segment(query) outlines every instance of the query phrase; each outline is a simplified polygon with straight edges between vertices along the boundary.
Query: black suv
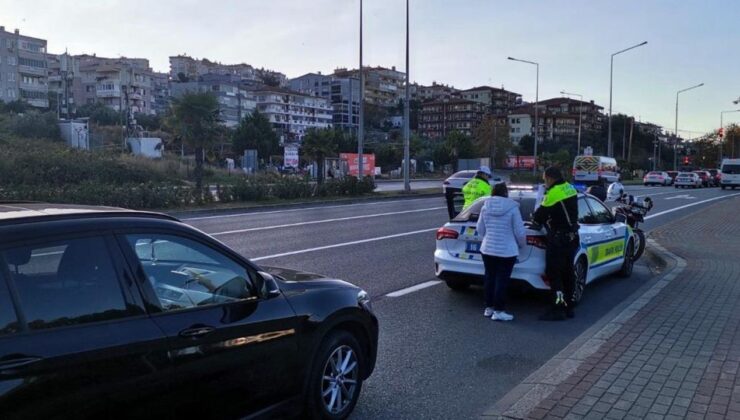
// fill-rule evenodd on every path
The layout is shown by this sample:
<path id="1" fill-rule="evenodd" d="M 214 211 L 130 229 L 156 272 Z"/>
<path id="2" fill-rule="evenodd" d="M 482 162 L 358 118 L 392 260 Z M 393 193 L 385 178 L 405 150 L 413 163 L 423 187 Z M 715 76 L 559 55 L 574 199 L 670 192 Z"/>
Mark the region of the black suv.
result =
<path id="1" fill-rule="evenodd" d="M 352 284 L 308 273 L 259 267 L 211 237 L 166 215 L 110 208 L 24 203 L 0 203 L 0 418 L 64 418 L 221 418 L 301 415 L 305 417 L 337 419 L 347 417 L 356 405 L 363 382 L 374 369 L 379 328 L 366 293 Z"/>

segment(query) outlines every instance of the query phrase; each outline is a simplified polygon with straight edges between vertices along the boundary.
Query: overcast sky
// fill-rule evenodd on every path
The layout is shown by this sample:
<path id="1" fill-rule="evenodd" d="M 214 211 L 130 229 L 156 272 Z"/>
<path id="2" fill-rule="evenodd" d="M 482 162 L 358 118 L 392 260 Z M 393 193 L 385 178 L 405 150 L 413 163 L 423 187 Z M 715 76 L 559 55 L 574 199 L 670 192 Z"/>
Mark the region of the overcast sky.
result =
<path id="1" fill-rule="evenodd" d="M 739 108 L 731 103 L 740 96 L 740 0 L 628 0 L 612 1 L 574 0 L 411 0 L 411 80 L 421 83 L 441 82 L 464 88 L 487 84 L 521 92 L 529 102 L 535 98 L 535 67 L 506 60 L 507 55 L 540 62 L 540 99 L 558 96 L 561 90 L 580 93 L 608 109 L 610 54 L 645 40 L 648 45 L 615 57 L 613 109 L 673 129 L 676 91 L 703 82 L 706 86 L 681 94 L 679 128 L 697 134 L 718 128 L 720 110 Z M 168 56 L 184 53 L 227 63 L 243 62 L 280 71 L 292 78 L 313 71 L 331 72 L 337 67 L 358 67 L 359 0 L 75 0 L 0 0 L 0 24 L 11 30 L 20 27 L 21 33 L 47 39 L 50 52 L 93 53 L 103 56 L 147 57 L 156 71 L 168 71 Z M 401 0 L 365 0 L 365 64 L 404 68 L 405 1 Z M 726 120 L 740 119 L 739 113 L 726 115 Z"/>

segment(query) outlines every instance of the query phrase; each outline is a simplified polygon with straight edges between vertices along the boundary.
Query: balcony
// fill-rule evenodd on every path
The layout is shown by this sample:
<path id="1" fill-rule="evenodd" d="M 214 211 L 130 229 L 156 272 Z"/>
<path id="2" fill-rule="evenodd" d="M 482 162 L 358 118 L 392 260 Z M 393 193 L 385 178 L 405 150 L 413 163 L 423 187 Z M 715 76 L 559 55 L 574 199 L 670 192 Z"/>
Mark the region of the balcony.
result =
<path id="1" fill-rule="evenodd" d="M 99 98 L 120 98 L 121 96 L 121 91 L 117 89 L 114 89 L 110 90 L 97 90 L 95 95 Z"/>
<path id="2" fill-rule="evenodd" d="M 47 70 L 46 68 L 26 66 L 27 65 L 18 65 L 18 72 L 21 74 L 31 75 L 38 76 L 46 76 L 47 74 Z"/>

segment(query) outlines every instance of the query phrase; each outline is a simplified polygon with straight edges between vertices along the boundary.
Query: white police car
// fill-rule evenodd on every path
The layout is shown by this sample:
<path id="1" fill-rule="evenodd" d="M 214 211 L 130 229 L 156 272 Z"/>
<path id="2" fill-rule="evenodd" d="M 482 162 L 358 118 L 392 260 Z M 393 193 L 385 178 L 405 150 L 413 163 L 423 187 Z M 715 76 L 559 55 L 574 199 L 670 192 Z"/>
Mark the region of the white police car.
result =
<path id="1" fill-rule="evenodd" d="M 586 194 L 578 193 L 578 202 L 580 246 L 574 258 L 576 277 L 574 300 L 578 302 L 582 296 L 586 285 L 596 279 L 615 273 L 623 277 L 630 277 L 634 263 L 634 246 L 631 229 L 624 223 L 617 221 L 611 210 L 596 198 Z M 477 235 L 476 228 L 477 219 L 485 198 L 481 198 L 438 230 L 436 235 L 435 274 L 454 290 L 466 289 L 470 284 L 482 283 L 485 270 L 479 250 L 482 238 Z M 546 234 L 544 230 L 533 230 L 528 222 L 535 208 L 537 193 L 531 188 L 527 190 L 510 189 L 509 197 L 519 202 L 521 214 L 527 226 L 526 233 L 527 245 L 521 249 L 511 279 L 521 281 L 536 289 L 549 290 L 550 286 L 545 271 Z"/>

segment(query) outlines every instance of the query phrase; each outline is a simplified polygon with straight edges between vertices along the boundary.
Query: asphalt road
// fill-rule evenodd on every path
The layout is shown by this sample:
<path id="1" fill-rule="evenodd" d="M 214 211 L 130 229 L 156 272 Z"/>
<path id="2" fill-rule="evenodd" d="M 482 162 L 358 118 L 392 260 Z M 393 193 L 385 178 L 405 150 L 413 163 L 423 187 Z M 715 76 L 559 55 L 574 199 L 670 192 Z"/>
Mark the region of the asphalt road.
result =
<path id="1" fill-rule="evenodd" d="M 474 287 L 465 292 L 452 292 L 436 280 L 433 271 L 434 231 L 447 220 L 444 202 L 441 197 L 405 199 L 338 205 L 323 205 L 222 215 L 208 215 L 184 220 L 190 224 L 213 235 L 260 264 L 302 269 L 348 280 L 364 288 L 372 296 L 381 325 L 379 357 L 375 373 L 366 384 L 353 418 L 471 418 L 477 416 L 606 313 L 651 279 L 646 267 L 639 265 L 630 279 L 607 278 L 589 286 L 574 320 L 556 324 L 537 321 L 537 316 L 546 309 L 542 296 L 529 294 L 513 296 L 509 310 L 517 317 L 513 323 L 496 323 L 482 316 L 482 290 Z M 643 228 L 648 230 L 689 214 L 700 213 L 701 209 L 739 192 L 717 189 L 683 190 L 670 187 L 628 186 L 627 191 L 635 195 L 650 195 L 656 204 Z"/>

